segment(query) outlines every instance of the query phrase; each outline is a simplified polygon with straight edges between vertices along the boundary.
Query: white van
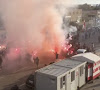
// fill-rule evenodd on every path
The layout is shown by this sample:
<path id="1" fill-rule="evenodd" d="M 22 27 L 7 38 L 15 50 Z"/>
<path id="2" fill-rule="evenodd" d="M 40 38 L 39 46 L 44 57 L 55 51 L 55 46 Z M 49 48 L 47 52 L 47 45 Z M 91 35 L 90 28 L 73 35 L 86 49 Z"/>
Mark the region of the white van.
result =
<path id="1" fill-rule="evenodd" d="M 86 53 L 88 51 L 85 49 L 78 49 L 77 52 L 77 54 Z"/>

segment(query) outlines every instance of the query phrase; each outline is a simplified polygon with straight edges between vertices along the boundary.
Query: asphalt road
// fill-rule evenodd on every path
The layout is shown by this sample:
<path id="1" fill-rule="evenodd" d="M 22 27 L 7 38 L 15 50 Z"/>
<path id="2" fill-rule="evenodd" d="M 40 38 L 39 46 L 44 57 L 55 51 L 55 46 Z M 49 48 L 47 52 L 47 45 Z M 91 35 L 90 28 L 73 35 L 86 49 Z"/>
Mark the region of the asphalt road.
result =
<path id="1" fill-rule="evenodd" d="M 19 88 L 21 88 L 21 90 L 30 90 L 30 89 L 26 87 L 25 83 L 27 79 L 30 74 L 35 73 L 33 72 L 37 69 L 35 64 L 31 64 L 33 65 L 30 65 L 26 67 L 20 68 L 16 70 L 9 73 L 5 72 L 3 72 L 3 74 L 0 74 L 0 90 L 10 90 L 12 86 L 17 85 L 18 85 Z M 44 66 L 43 64 L 40 64 L 39 67 L 40 68 Z M 2 71 L 0 72 L 2 73 Z"/>
<path id="2" fill-rule="evenodd" d="M 32 73 L 35 73 L 33 71 L 36 69 L 32 68 L 28 69 L 24 68 L 23 70 L 21 69 L 16 72 L 14 72 L 11 74 L 5 75 L 1 75 L 0 78 L 0 90 L 10 90 L 11 87 L 16 84 L 21 87 L 23 86 L 28 76 Z"/>

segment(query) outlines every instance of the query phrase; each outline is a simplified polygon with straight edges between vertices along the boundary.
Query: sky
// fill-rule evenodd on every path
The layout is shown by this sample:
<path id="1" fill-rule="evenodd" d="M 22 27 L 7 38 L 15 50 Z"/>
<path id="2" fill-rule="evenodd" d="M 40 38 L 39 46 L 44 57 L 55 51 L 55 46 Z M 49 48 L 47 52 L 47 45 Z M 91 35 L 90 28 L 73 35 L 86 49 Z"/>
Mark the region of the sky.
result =
<path id="1" fill-rule="evenodd" d="M 82 4 L 86 3 L 91 4 L 100 4 L 100 0 L 75 0 L 77 4 Z"/>

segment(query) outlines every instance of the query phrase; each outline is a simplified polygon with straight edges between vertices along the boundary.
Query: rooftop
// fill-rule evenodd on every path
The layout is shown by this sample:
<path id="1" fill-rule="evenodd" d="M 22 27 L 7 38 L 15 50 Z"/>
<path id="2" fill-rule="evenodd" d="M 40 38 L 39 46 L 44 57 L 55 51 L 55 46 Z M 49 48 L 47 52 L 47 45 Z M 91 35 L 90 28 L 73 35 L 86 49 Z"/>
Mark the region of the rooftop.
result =
<path id="1" fill-rule="evenodd" d="M 79 61 L 75 61 L 70 59 L 65 59 L 61 61 L 60 61 L 45 67 L 38 70 L 35 72 L 38 72 L 50 75 L 55 76 L 56 76 L 56 77 L 61 75 L 65 73 L 71 69 L 74 68 L 79 65 L 83 63 L 84 62 Z"/>
<path id="2" fill-rule="evenodd" d="M 100 57 L 92 53 L 81 53 L 83 54 L 78 54 L 70 58 L 73 59 L 81 61 L 86 61 L 92 63 L 96 62 L 100 60 Z"/>

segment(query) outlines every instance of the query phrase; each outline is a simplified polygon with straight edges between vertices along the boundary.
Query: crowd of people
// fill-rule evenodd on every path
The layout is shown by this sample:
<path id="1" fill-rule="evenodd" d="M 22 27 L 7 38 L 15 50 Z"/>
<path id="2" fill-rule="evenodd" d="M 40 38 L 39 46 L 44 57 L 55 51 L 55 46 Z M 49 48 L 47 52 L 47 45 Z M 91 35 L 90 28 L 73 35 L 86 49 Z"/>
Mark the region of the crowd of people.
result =
<path id="1" fill-rule="evenodd" d="M 90 43 L 92 44 L 90 45 L 89 46 L 84 43 L 84 44 L 77 43 L 76 46 L 76 51 L 79 49 L 86 49 L 87 52 L 94 52 L 94 43 Z"/>
<path id="2" fill-rule="evenodd" d="M 75 51 L 78 49 L 86 49 L 88 53 L 89 52 L 95 52 L 95 49 L 96 45 L 100 43 L 100 31 L 99 27 L 92 27 L 90 28 L 89 28 L 81 32 L 78 32 L 78 36 L 77 34 L 76 38 L 73 39 L 73 45 L 75 49 Z"/>

